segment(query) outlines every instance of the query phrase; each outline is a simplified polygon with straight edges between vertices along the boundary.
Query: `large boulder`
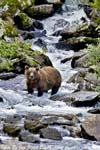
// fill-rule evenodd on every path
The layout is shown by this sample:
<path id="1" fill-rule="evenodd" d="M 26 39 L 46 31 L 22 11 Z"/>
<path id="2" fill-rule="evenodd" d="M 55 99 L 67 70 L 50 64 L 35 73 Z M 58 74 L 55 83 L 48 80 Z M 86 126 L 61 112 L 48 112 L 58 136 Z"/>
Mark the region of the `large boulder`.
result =
<path id="1" fill-rule="evenodd" d="M 48 125 L 44 125 L 38 120 L 31 121 L 31 120 L 28 121 L 27 119 L 24 124 L 25 129 L 29 130 L 31 133 L 38 134 L 40 130 L 41 129 L 46 127 Z"/>
<path id="2" fill-rule="evenodd" d="M 56 8 L 58 8 L 63 4 L 64 0 L 37 0 L 39 1 L 36 0 L 35 3 L 36 5 L 45 4 L 53 4 L 53 5 L 55 8 L 56 11 Z"/>
<path id="3" fill-rule="evenodd" d="M 54 8 L 52 4 L 45 4 L 43 5 L 39 5 L 30 7 L 25 10 L 25 11 L 29 16 L 33 18 L 40 19 L 48 17 L 52 15 L 54 11 Z"/>
<path id="4" fill-rule="evenodd" d="M 88 63 L 88 59 L 89 57 L 87 51 L 83 50 L 79 50 L 81 51 L 75 53 L 73 57 L 71 62 L 71 66 L 72 68 L 81 67 L 85 67 L 85 68 L 89 66 Z"/>
<path id="5" fill-rule="evenodd" d="M 72 94 L 75 99 L 72 103 L 72 105 L 77 107 L 84 106 L 92 106 L 96 104 L 99 100 L 99 93 L 98 92 L 86 91 L 79 91 L 81 92 L 77 92 Z"/>
<path id="6" fill-rule="evenodd" d="M 85 138 L 87 138 L 91 140 L 96 140 L 100 141 L 100 133 L 99 135 L 100 131 L 100 115 L 98 114 L 92 114 L 94 115 L 89 115 L 86 120 L 82 123 L 81 128 L 82 132 L 81 130 L 82 134 L 82 136 Z"/>
<path id="7" fill-rule="evenodd" d="M 60 132 L 55 128 L 43 128 L 45 129 L 41 129 L 40 132 L 40 137 L 54 140 L 62 140 L 62 137 Z"/>
<path id="8" fill-rule="evenodd" d="M 42 23 L 41 23 L 38 21 L 34 19 L 31 19 L 30 16 L 29 18 L 27 14 L 23 13 L 16 13 L 18 14 L 14 16 L 14 21 L 18 28 L 19 29 L 27 31 L 33 31 L 36 29 L 34 28 L 39 29 L 43 29 L 43 27 Z"/>
<path id="9" fill-rule="evenodd" d="M 17 137 L 19 134 L 21 130 L 21 128 L 14 124 L 4 124 L 3 127 L 3 131 L 9 135 L 13 137 Z"/>
<path id="10" fill-rule="evenodd" d="M 62 40 L 60 41 L 64 41 L 68 46 L 76 51 L 78 51 L 79 50 L 87 47 L 87 44 L 92 44 L 92 43 L 96 44 L 98 41 L 98 39 L 96 38 L 100 37 L 100 30 L 97 25 L 98 24 L 96 24 L 93 22 L 86 22 L 80 25 L 74 25 L 65 27 L 62 31 L 59 31 L 59 33 L 62 37 Z"/>
<path id="11" fill-rule="evenodd" d="M 97 31 L 97 24 L 96 24 L 92 22 L 88 23 L 90 22 L 86 22 L 80 25 L 67 26 L 64 30 L 63 28 L 63 32 L 62 30 L 61 33 L 60 33 L 64 39 L 75 37 L 79 37 L 83 36 L 90 37 L 98 37 L 99 35 L 99 28 Z"/>
<path id="12" fill-rule="evenodd" d="M 95 38 L 83 36 L 74 37 L 74 36 L 70 38 L 67 38 L 64 40 L 59 41 L 62 42 L 68 46 L 66 47 L 70 47 L 69 48 L 74 50 L 75 51 L 80 51 L 78 50 L 83 49 L 87 47 L 87 44 L 97 44 L 98 40 L 98 38 Z"/>
<path id="13" fill-rule="evenodd" d="M 57 100 L 62 101 L 63 101 L 68 105 L 72 105 L 76 107 L 90 106 L 94 106 L 99 100 L 99 93 L 98 92 L 88 91 L 81 91 L 77 92 L 69 94 L 58 95 L 58 96 L 55 95 L 50 98 L 55 101 Z"/>
<path id="14" fill-rule="evenodd" d="M 31 133 L 27 131 L 21 131 L 19 135 L 19 140 L 22 141 L 32 143 L 39 143 L 40 141 L 39 137 L 38 137 L 35 135 L 34 135 Z"/>

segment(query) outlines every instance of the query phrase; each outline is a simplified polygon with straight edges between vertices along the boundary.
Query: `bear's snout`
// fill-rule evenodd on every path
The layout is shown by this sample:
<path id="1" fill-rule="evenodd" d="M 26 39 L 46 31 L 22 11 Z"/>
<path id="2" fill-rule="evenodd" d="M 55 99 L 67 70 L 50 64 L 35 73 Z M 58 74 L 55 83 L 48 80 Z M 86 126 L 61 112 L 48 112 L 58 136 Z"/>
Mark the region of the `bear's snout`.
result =
<path id="1" fill-rule="evenodd" d="M 33 72 L 32 72 L 29 77 L 32 81 L 33 80 L 35 79 L 35 76 Z"/>

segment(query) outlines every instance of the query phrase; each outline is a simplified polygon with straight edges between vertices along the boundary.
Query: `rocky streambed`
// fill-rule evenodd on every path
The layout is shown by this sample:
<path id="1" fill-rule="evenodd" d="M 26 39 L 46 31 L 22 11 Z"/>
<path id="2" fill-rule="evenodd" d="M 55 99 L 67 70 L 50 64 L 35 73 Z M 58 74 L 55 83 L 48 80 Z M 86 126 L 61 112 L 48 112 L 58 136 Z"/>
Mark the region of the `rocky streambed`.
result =
<path id="1" fill-rule="evenodd" d="M 78 3 L 72 3 L 73 5 L 69 2 L 65 1 L 60 12 L 56 13 L 51 17 L 39 21 L 44 27 L 35 31 L 21 31 L 22 29 L 19 31 L 27 42 L 32 41 L 32 49 L 38 49 L 40 52 L 43 48 L 47 49 L 46 55 L 49 57 L 54 67 L 58 69 L 61 73 L 63 81 L 61 87 L 56 95 L 52 96 L 49 91 L 48 95 L 46 92 L 42 97 L 37 97 L 37 90 L 33 96 L 27 93 L 25 82 L 24 75 L 17 75 L 16 77 L 10 73 L 10 77 L 14 77 L 9 79 L 9 74 L 6 79 L 7 80 L 2 80 L 2 76 L 5 77 L 1 73 L 0 88 L 0 150 L 16 150 L 14 149 L 22 150 L 50 150 L 79 150 L 77 149 L 86 150 L 99 150 L 100 148 L 100 101 L 99 92 L 95 92 L 95 88 L 97 88 L 100 82 L 96 77 L 95 73 L 91 72 L 91 69 L 86 62 L 88 58 L 86 50 L 80 50 L 80 46 L 82 48 L 86 46 L 84 44 L 93 42 L 94 36 L 90 32 L 90 28 L 95 29 L 96 28 L 94 24 L 90 23 L 90 20 L 82 8 L 78 8 Z M 97 38 L 99 35 L 99 31 L 96 30 L 95 36 L 98 33 Z M 84 22 L 82 18 L 85 18 L 85 24 Z M 33 9 L 38 10 L 38 7 Z M 40 11 L 42 12 L 44 17 L 44 12 Z M 82 40 L 87 39 L 88 36 L 88 40 Z"/>

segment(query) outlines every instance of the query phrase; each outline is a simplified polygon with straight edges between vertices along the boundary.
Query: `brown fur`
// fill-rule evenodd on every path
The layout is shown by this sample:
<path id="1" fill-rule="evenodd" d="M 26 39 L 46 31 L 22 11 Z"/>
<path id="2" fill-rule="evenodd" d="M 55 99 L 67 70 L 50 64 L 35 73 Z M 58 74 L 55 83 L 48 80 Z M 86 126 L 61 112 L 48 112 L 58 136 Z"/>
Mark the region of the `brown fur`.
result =
<path id="1" fill-rule="evenodd" d="M 57 93 L 58 90 L 61 85 L 61 80 L 62 82 L 61 76 L 59 72 L 59 71 L 52 67 L 48 66 L 49 67 L 44 67 L 40 69 L 38 69 L 34 67 L 30 67 L 26 66 L 25 68 L 25 72 L 26 82 L 28 93 L 31 93 L 31 95 L 34 91 L 34 89 L 35 87 L 38 91 L 38 96 L 42 96 L 43 94 L 43 92 L 47 92 L 50 89 L 52 89 L 51 95 L 52 93 L 52 95 Z"/>

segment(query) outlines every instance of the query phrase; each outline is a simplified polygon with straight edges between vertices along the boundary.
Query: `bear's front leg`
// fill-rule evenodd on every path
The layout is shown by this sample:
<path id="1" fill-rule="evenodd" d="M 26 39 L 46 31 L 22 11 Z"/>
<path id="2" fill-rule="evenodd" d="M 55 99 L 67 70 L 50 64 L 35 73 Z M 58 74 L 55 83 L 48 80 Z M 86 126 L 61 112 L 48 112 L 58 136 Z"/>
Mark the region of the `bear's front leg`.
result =
<path id="1" fill-rule="evenodd" d="M 38 88 L 38 95 L 39 97 L 43 95 L 43 90 L 40 88 Z"/>
<path id="2" fill-rule="evenodd" d="M 28 92 L 29 94 L 33 94 L 33 89 L 32 88 L 28 88 Z"/>
<path id="3" fill-rule="evenodd" d="M 32 87 L 33 86 L 29 86 L 31 85 L 27 83 L 27 89 L 29 94 L 32 94 L 34 91 Z"/>

